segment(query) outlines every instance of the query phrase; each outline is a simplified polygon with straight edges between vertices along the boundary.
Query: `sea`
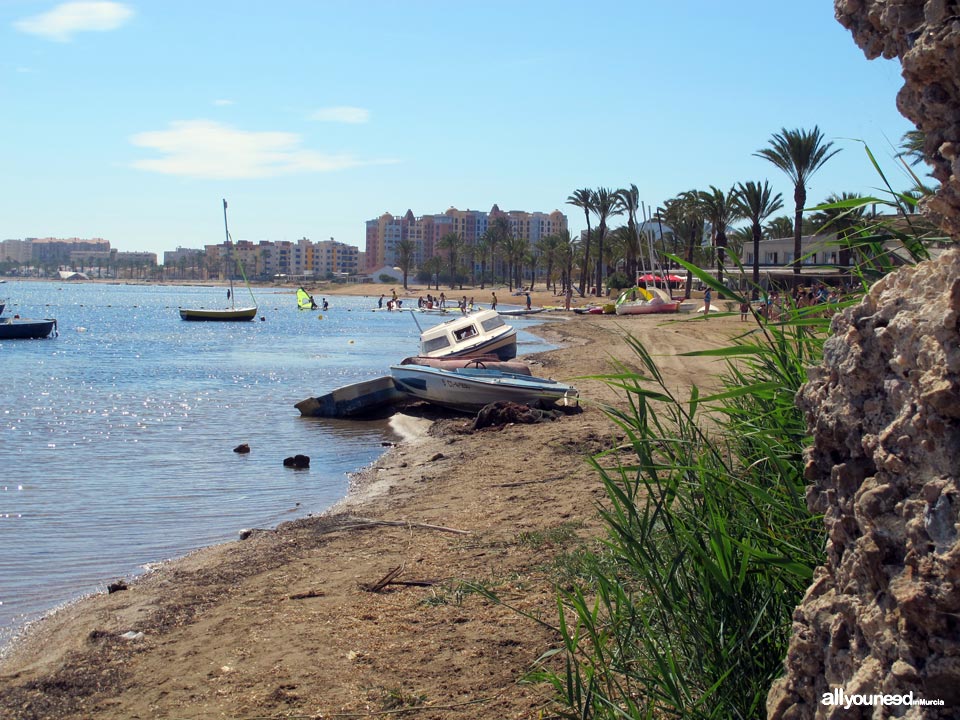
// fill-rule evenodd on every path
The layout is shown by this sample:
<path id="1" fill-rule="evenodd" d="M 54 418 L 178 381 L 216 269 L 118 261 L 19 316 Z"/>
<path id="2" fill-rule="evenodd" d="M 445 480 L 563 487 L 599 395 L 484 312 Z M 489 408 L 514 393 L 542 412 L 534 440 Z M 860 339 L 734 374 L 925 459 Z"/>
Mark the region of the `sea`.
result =
<path id="1" fill-rule="evenodd" d="M 59 336 L 44 340 L 0 341 L 0 650 L 30 622 L 79 597 L 104 590 L 109 582 L 141 573 L 157 563 L 208 545 L 236 539 L 241 529 L 267 527 L 325 510 L 347 495 L 350 475 L 373 462 L 399 434 L 389 420 L 352 421 L 302 418 L 293 404 L 341 386 L 389 373 L 388 365 L 417 352 L 420 329 L 445 320 L 444 316 L 375 311 L 377 297 L 330 296 L 328 311 L 299 311 L 292 289 L 254 289 L 261 316 L 249 323 L 182 322 L 177 307 L 227 307 L 225 287 L 53 282 L 10 280 L 0 285 L 0 299 L 7 299 L 6 316 L 57 318 Z M 509 319 L 518 330 L 518 353 L 525 354 L 550 348 L 525 329 L 542 321 L 535 317 Z M 312 458 L 308 470 L 284 468 L 283 459 L 298 453 Z M 248 290 L 237 289 L 237 306 L 249 304 Z M 232 451 L 244 442 L 251 448 L 247 455 Z"/>

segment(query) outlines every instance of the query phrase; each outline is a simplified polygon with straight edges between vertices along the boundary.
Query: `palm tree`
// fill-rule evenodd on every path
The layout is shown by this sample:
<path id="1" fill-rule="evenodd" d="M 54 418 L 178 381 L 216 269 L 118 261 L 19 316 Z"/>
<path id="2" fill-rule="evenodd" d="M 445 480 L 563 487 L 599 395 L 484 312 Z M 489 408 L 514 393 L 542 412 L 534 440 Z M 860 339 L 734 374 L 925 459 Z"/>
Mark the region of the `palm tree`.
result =
<path id="1" fill-rule="evenodd" d="M 662 211 L 658 211 L 665 223 L 673 229 L 675 234 L 686 240 L 686 260 L 688 264 L 694 264 L 696 249 L 702 246 L 704 226 L 704 220 L 703 211 L 698 199 L 696 191 L 691 190 L 682 193 L 677 197 L 666 202 Z M 692 274 L 688 271 L 685 289 L 685 299 L 690 299 L 692 288 Z"/>
<path id="2" fill-rule="evenodd" d="M 586 236 L 585 245 L 583 251 L 584 262 L 581 269 L 580 286 L 579 292 L 582 297 L 585 294 L 586 282 L 586 276 L 588 271 L 590 254 L 590 243 L 591 233 L 590 214 L 594 207 L 594 192 L 587 188 L 582 188 L 574 191 L 567 199 L 567 203 L 581 208 L 584 212 L 586 223 Z"/>
<path id="3" fill-rule="evenodd" d="M 497 246 L 504 246 L 508 240 L 511 234 L 509 221 L 506 217 L 500 216 L 496 216 L 487 230 L 490 234 L 488 241 L 490 245 L 491 265 L 491 272 L 495 283 L 497 276 L 497 265 L 496 261 L 497 257 L 496 252 Z"/>
<path id="4" fill-rule="evenodd" d="M 632 283 L 636 283 L 638 256 L 642 252 L 636 220 L 636 215 L 640 205 L 639 192 L 636 185 L 632 184 L 627 188 L 622 188 L 616 191 L 615 196 L 618 210 L 627 215 L 627 235 L 624 239 L 624 248 L 627 264 L 627 274 Z"/>
<path id="5" fill-rule="evenodd" d="M 546 275 L 545 280 L 547 289 L 549 289 L 553 271 L 553 267 L 556 261 L 561 240 L 559 236 L 555 234 L 551 234 L 544 237 L 537 241 L 535 246 L 537 251 L 546 264 Z M 556 288 L 554 283 L 554 293 Z"/>
<path id="6" fill-rule="evenodd" d="M 484 289 L 485 282 L 487 258 L 491 251 L 492 242 L 490 229 L 487 229 L 477 242 L 476 247 L 476 254 L 480 262 L 480 289 Z"/>
<path id="7" fill-rule="evenodd" d="M 514 288 L 514 280 L 516 279 L 518 286 L 522 284 L 520 281 L 520 271 L 525 256 L 528 250 L 528 244 L 526 239 L 512 236 L 506 241 L 505 254 L 507 258 L 508 266 L 509 285 L 511 292 Z"/>
<path id="8" fill-rule="evenodd" d="M 789 216 L 783 215 L 774 218 L 768 221 L 765 228 L 767 238 L 778 239 L 788 237 L 793 234 L 793 221 Z"/>
<path id="9" fill-rule="evenodd" d="M 760 242 L 762 234 L 762 223 L 771 215 L 783 207 L 782 196 L 779 192 L 774 196 L 768 182 L 764 179 L 763 183 L 750 181 L 746 183 L 738 183 L 736 201 L 742 216 L 751 221 L 753 249 L 752 275 L 753 295 L 754 301 L 758 298 L 760 278 L 759 267 Z"/>
<path id="10" fill-rule="evenodd" d="M 825 137 L 816 125 L 812 131 L 798 129 L 788 130 L 784 127 L 768 141 L 769 147 L 758 150 L 754 155 L 766 159 L 786 174 L 794 185 L 795 214 L 794 221 L 794 252 L 793 263 L 794 285 L 799 287 L 801 280 L 801 245 L 803 212 L 807 196 L 807 184 L 811 176 L 841 149 L 831 150 L 833 142 L 825 142 Z"/>
<path id="11" fill-rule="evenodd" d="M 925 133 L 920 130 L 909 130 L 902 135 L 900 146 L 902 151 L 896 156 L 910 159 L 908 163 L 912 166 L 916 166 L 925 160 L 924 146 L 926 137 Z"/>
<path id="12" fill-rule="evenodd" d="M 403 287 L 406 291 L 409 271 L 412 264 L 416 247 L 415 241 L 409 238 L 404 238 L 396 243 L 396 248 L 398 263 L 403 273 Z"/>
<path id="13" fill-rule="evenodd" d="M 736 201 L 736 191 L 733 187 L 725 193 L 711 184 L 709 191 L 697 191 L 697 199 L 705 219 L 712 226 L 712 236 L 713 244 L 716 248 L 717 274 L 717 281 L 723 283 L 723 271 L 727 241 L 727 229 L 733 222 L 741 217 Z"/>
<path id="14" fill-rule="evenodd" d="M 863 224 L 866 209 L 864 204 L 856 204 L 850 207 L 838 207 L 824 208 L 814 214 L 811 219 L 817 226 L 817 230 L 825 230 L 836 233 L 836 237 L 839 244 L 839 265 L 845 269 L 849 269 L 851 258 L 849 241 L 855 229 Z M 837 205 L 858 200 L 862 197 L 855 193 L 844 192 L 839 196 L 832 194 L 825 200 L 824 205 Z"/>
<path id="15" fill-rule="evenodd" d="M 576 247 L 568 229 L 563 229 L 558 235 L 557 261 L 563 268 L 564 281 L 562 282 L 564 293 L 568 287 L 572 288 L 572 281 L 573 263 L 576 253 Z"/>
<path id="16" fill-rule="evenodd" d="M 596 290 L 599 297 L 602 293 L 604 270 L 604 251 L 603 246 L 607 228 L 606 224 L 609 217 L 619 214 L 623 211 L 619 209 L 615 193 L 608 189 L 601 187 L 594 192 L 594 203 L 593 210 L 599 219 L 596 279 Z"/>
<path id="17" fill-rule="evenodd" d="M 428 283 L 428 290 L 431 283 L 431 279 L 435 280 L 435 284 L 436 290 L 439 290 L 439 275 L 441 268 L 441 258 L 438 256 L 432 256 L 423 262 L 421 270 L 427 273 Z"/>
<path id="18" fill-rule="evenodd" d="M 450 232 L 442 236 L 439 242 L 440 249 L 446 251 L 448 255 L 448 262 L 450 270 L 450 289 L 455 287 L 458 269 L 458 254 L 462 244 L 462 237 L 458 234 L 454 232 Z"/>

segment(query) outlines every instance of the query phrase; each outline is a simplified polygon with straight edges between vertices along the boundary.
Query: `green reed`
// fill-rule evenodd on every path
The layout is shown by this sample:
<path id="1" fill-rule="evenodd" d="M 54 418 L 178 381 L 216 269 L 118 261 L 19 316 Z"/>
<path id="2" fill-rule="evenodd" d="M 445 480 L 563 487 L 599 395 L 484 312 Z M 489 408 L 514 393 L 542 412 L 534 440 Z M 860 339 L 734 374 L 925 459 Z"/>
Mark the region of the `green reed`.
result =
<path id="1" fill-rule="evenodd" d="M 802 454 L 807 439 L 804 420 L 793 399 L 806 377 L 805 368 L 820 358 L 828 320 L 822 305 L 807 309 L 792 308 L 792 320 L 774 325 L 757 318 L 756 328 L 733 341 L 729 348 L 699 353 L 727 360 L 720 391 L 704 397 L 696 387 L 683 399 L 672 393 L 649 351 L 631 335 L 626 338 L 642 369 L 642 375 L 621 366 L 602 379 L 625 394 L 625 406 L 605 409 L 626 437 L 630 460 L 613 454 L 592 459 L 608 495 L 600 511 L 608 531 L 603 551 L 583 556 L 583 571 L 589 579 L 560 594 L 559 603 L 564 671 L 540 671 L 535 677 L 552 683 L 570 718 L 753 718 L 763 716 L 766 694 L 773 679 L 780 673 L 790 634 L 791 615 L 810 582 L 823 549 L 822 523 L 806 509 Z M 701 281 L 721 289 L 709 275 L 700 274 Z"/>

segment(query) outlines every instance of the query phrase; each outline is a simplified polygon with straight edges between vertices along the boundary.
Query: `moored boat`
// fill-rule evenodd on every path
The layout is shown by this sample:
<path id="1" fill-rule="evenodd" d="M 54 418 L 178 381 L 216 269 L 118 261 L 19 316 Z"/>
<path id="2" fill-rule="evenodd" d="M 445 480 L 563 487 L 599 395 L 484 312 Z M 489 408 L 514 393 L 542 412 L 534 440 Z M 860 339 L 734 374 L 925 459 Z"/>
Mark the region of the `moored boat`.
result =
<path id="1" fill-rule="evenodd" d="M 217 309 L 193 308 L 179 308 L 180 319 L 192 321 L 246 321 L 253 320 L 257 314 L 259 308 L 255 307 Z"/>
<path id="2" fill-rule="evenodd" d="M 245 307 L 236 307 L 235 300 L 236 296 L 234 291 L 232 273 L 230 277 L 230 288 L 228 292 L 228 298 L 231 302 L 231 307 L 222 309 L 212 308 L 179 308 L 179 313 L 182 320 L 193 321 L 225 321 L 229 322 L 253 320 L 257 316 L 258 309 L 255 298 L 246 277 L 240 260 L 236 257 L 236 263 L 246 284 L 254 305 Z M 227 202 L 224 198 L 223 206 L 226 243 L 228 248 L 232 248 L 233 244 L 227 223 Z"/>
<path id="3" fill-rule="evenodd" d="M 488 309 L 452 319 L 439 324 L 422 332 L 420 355 L 435 358 L 466 357 L 488 354 L 496 355 L 500 360 L 512 360 L 517 355 L 516 338 L 516 330 L 511 326 L 506 324 L 495 310 Z"/>
<path id="4" fill-rule="evenodd" d="M 572 405 L 577 402 L 578 392 L 574 387 L 553 380 L 504 372 L 499 370 L 476 368 L 461 368 L 450 370 L 417 365 L 392 365 L 390 370 L 398 389 L 416 398 L 438 405 L 461 411 L 474 412 L 491 403 L 505 401 L 531 405 L 551 406 L 557 404 Z"/>
<path id="5" fill-rule="evenodd" d="M 43 319 L 24 319 L 16 318 L 0 318 L 0 340 L 21 339 L 42 339 L 47 337 L 56 330 L 57 324 L 56 319 L 49 318 Z"/>

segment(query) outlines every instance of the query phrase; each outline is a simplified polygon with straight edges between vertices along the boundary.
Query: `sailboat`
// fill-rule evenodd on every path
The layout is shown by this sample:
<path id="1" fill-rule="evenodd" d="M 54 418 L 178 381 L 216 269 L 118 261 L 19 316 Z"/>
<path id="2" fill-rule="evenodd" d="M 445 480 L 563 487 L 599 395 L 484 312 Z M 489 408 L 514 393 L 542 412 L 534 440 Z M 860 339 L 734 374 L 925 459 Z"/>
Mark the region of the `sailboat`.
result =
<path id="1" fill-rule="evenodd" d="M 222 309 L 192 308 L 179 308 L 180 319 L 192 321 L 247 321 L 252 320 L 256 317 L 258 309 L 255 298 L 244 273 L 242 264 L 238 257 L 236 262 L 243 276 L 253 302 L 253 306 L 241 307 L 236 307 L 236 297 L 233 285 L 233 275 L 230 276 L 230 288 L 227 294 L 231 301 L 231 307 Z M 228 248 L 232 247 L 232 240 L 228 229 L 227 218 L 227 202 L 224 198 L 223 205 L 226 240 Z"/>
<path id="2" fill-rule="evenodd" d="M 298 309 L 303 310 L 314 310 L 318 308 L 318 306 L 313 298 L 304 288 L 300 287 L 297 292 Z"/>

